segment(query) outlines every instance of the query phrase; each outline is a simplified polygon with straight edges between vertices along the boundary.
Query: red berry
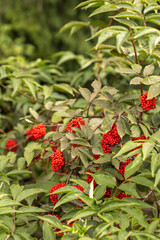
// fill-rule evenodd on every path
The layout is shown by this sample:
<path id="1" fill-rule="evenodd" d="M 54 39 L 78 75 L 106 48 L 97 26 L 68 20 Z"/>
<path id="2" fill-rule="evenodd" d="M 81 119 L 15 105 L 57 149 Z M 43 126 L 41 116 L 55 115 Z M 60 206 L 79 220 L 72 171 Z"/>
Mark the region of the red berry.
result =
<path id="1" fill-rule="evenodd" d="M 157 99 L 155 97 L 151 99 L 148 99 L 147 101 L 148 92 L 147 92 L 140 97 L 141 105 L 142 109 L 146 111 L 150 111 L 148 110 L 156 108 L 156 106 L 155 102 Z"/>
<path id="2" fill-rule="evenodd" d="M 103 138 L 101 140 L 101 146 L 103 150 L 104 153 L 111 153 L 111 147 L 109 146 L 113 146 L 118 143 L 119 143 L 121 139 L 118 133 L 117 129 L 117 125 L 115 124 L 113 124 L 111 130 L 104 134 L 103 133 Z"/>
<path id="3" fill-rule="evenodd" d="M 46 134 L 46 130 L 45 125 L 41 124 L 37 124 L 39 125 L 35 125 L 32 129 L 32 134 L 35 139 L 40 139 Z"/>
<path id="4" fill-rule="evenodd" d="M 75 187 L 81 191 L 84 192 L 84 188 L 79 185 L 73 185 L 73 187 Z M 83 203 L 85 202 L 83 201 L 82 201 L 79 197 L 78 200 L 82 202 Z"/>
<path id="5" fill-rule="evenodd" d="M 56 172 L 60 170 L 61 168 L 65 163 L 64 159 L 63 154 L 60 150 L 56 150 L 55 152 L 50 155 L 50 157 L 52 160 L 52 170 Z"/>
<path id="6" fill-rule="evenodd" d="M 130 160 L 125 161 L 127 162 L 121 162 L 119 167 L 119 171 L 118 169 L 116 169 L 120 174 L 121 172 L 121 174 L 123 177 L 124 179 L 125 170 L 126 166 L 131 162 L 133 161 Z"/>
<path id="7" fill-rule="evenodd" d="M 67 125 L 65 129 L 66 132 L 71 132 L 75 133 L 75 131 L 71 129 L 71 128 L 75 127 L 81 129 L 80 125 L 85 125 L 85 123 L 83 119 L 82 121 L 80 117 L 75 117 L 71 122 L 67 123 Z"/>
<path id="8" fill-rule="evenodd" d="M 139 136 L 141 137 L 133 137 L 132 140 L 133 141 L 142 139 L 141 140 L 149 139 L 149 137 L 145 138 L 147 137 L 144 135 Z M 137 149 L 142 148 L 142 146 L 139 146 L 131 150 L 130 151 L 130 152 L 135 151 Z M 138 142 L 142 143 L 145 141 L 140 141 Z M 136 156 L 138 155 L 137 153 Z"/>
<path id="9" fill-rule="evenodd" d="M 64 183 L 57 183 L 56 186 L 51 187 L 51 190 L 50 188 L 49 193 L 53 193 L 55 191 L 60 188 L 64 187 L 66 184 Z M 57 199 L 58 195 L 59 194 L 51 194 L 50 197 L 51 200 L 54 206 L 57 202 L 59 200 Z"/>
<path id="10" fill-rule="evenodd" d="M 6 144 L 6 151 L 10 151 L 15 152 L 17 151 L 17 142 L 16 144 L 15 140 L 11 139 L 7 141 Z"/>
<path id="11" fill-rule="evenodd" d="M 87 174 L 87 177 L 86 182 L 89 184 L 92 182 L 93 178 L 90 174 Z M 91 172 L 88 168 L 87 172 L 91 173 L 95 173 L 92 171 Z M 94 188 L 96 186 L 96 182 L 94 180 L 93 185 L 94 183 Z"/>

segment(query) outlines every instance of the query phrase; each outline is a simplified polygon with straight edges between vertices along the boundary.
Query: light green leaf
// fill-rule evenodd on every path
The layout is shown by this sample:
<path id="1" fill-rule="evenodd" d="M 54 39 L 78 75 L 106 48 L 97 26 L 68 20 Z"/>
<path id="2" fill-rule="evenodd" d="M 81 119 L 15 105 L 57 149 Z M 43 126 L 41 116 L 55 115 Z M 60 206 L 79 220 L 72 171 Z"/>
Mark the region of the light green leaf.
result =
<path id="1" fill-rule="evenodd" d="M 134 186 L 128 183 L 122 183 L 118 188 L 128 194 L 132 195 L 132 197 L 139 197 L 139 196 Z"/>
<path id="2" fill-rule="evenodd" d="M 54 84 L 53 86 L 53 90 L 56 91 L 61 92 L 68 93 L 74 96 L 73 92 L 73 88 L 68 85 L 69 84 L 62 83 L 60 84 Z"/>
<path id="3" fill-rule="evenodd" d="M 117 9 L 117 7 L 112 5 L 113 4 L 108 4 L 108 3 L 105 5 L 103 5 L 98 8 L 94 11 L 92 11 L 94 12 L 90 14 L 89 17 L 91 17 L 98 14 L 110 11 L 116 11 Z"/>
<path id="4" fill-rule="evenodd" d="M 46 212 L 46 210 L 44 210 L 44 209 L 32 206 L 25 206 L 20 208 L 17 210 L 23 213 L 35 213 Z"/>
<path id="5" fill-rule="evenodd" d="M 160 93 L 160 83 L 159 82 L 155 84 L 154 84 L 149 87 L 148 94 L 148 98 L 147 96 L 148 99 L 158 96 Z"/>
<path id="6" fill-rule="evenodd" d="M 24 198 L 25 199 L 30 196 L 44 192 L 46 191 L 43 189 L 37 188 L 33 188 L 31 189 L 27 189 L 23 191 L 18 195 L 17 200 L 17 201 L 21 202 Z"/>
<path id="7" fill-rule="evenodd" d="M 131 66 L 134 72 L 138 73 L 139 74 L 141 72 L 142 68 L 142 66 L 138 64 L 132 64 Z"/>
<path id="8" fill-rule="evenodd" d="M 115 158 L 122 155 L 123 154 L 133 149 L 142 145 L 142 143 L 136 143 L 132 141 L 129 141 L 125 143 L 120 150 L 114 157 Z"/>
<path id="9" fill-rule="evenodd" d="M 114 177 L 104 174 L 97 174 L 99 175 L 94 174 L 90 174 L 92 177 L 93 175 L 93 177 L 95 181 L 98 185 L 104 185 L 110 187 L 114 187 L 116 185 L 116 181 Z"/>
<path id="10" fill-rule="evenodd" d="M 132 175 L 139 170 L 140 166 L 143 164 L 142 160 L 142 156 L 141 154 L 137 154 L 139 155 L 130 163 L 126 166 L 125 171 L 125 175 L 124 173 L 125 179 L 126 179 Z"/>
<path id="11" fill-rule="evenodd" d="M 143 79 L 139 77 L 137 77 L 133 78 L 130 82 L 130 84 L 134 84 L 135 85 L 140 84 Z"/>
<path id="12" fill-rule="evenodd" d="M 13 77 L 12 80 L 13 90 L 12 97 L 15 95 L 19 88 L 21 84 L 21 80 L 17 78 Z"/>
<path id="13" fill-rule="evenodd" d="M 146 77 L 153 74 L 154 72 L 155 67 L 153 66 L 155 65 L 151 64 L 149 65 L 148 65 L 144 68 L 143 73 L 144 77 Z"/>
<path id="14" fill-rule="evenodd" d="M 81 210 L 74 215 L 68 222 L 69 223 L 81 218 L 83 218 L 95 215 L 96 213 L 97 212 L 91 209 L 83 209 Z"/>
<path id="15" fill-rule="evenodd" d="M 32 172 L 24 169 L 24 170 L 23 170 L 16 169 L 12 170 L 7 173 L 6 172 L 6 176 L 19 175 L 20 175 L 23 174 L 21 175 L 26 174 L 31 174 Z"/>
<path id="16" fill-rule="evenodd" d="M 156 153 L 152 153 L 151 160 L 151 170 L 152 176 L 153 178 L 155 174 L 155 170 L 156 171 L 158 166 L 160 163 L 160 156 Z"/>
<path id="17" fill-rule="evenodd" d="M 141 82 L 146 85 L 150 85 L 160 82 L 160 76 L 155 76 L 151 75 L 153 76 L 149 76 L 143 79 Z"/>
<path id="18" fill-rule="evenodd" d="M 14 200 L 17 200 L 18 195 L 22 192 L 24 187 L 17 184 L 12 184 L 10 188 L 11 193 Z"/>
<path id="19" fill-rule="evenodd" d="M 48 224 L 50 223 L 48 223 L 45 221 L 44 220 L 43 227 L 43 239 L 46 240 L 53 239 L 51 240 L 56 240 L 56 237 L 53 230 L 51 225 Z"/>
<path id="20" fill-rule="evenodd" d="M 142 177 L 136 176 L 134 177 L 133 177 L 127 180 L 127 181 L 131 181 L 141 185 L 146 186 L 150 188 L 153 188 L 154 186 L 153 182 L 145 177 Z"/>
<path id="21" fill-rule="evenodd" d="M 155 182 L 154 187 L 155 187 L 159 184 L 160 180 L 160 168 L 156 174 L 155 178 Z"/>
<path id="22" fill-rule="evenodd" d="M 85 100 L 89 102 L 91 97 L 91 92 L 86 88 L 81 88 L 80 86 L 79 90 L 81 94 L 85 99 Z"/>
<path id="23" fill-rule="evenodd" d="M 27 79 L 23 79 L 23 80 L 28 87 L 31 92 L 32 96 L 33 94 L 34 99 L 36 99 L 36 90 L 35 92 L 36 89 L 34 85 Z"/>
<path id="24" fill-rule="evenodd" d="M 151 142 L 146 142 L 142 144 L 142 149 L 143 157 L 143 161 L 146 160 L 146 159 L 149 155 L 150 153 L 153 149 L 155 145 L 155 143 Z"/>

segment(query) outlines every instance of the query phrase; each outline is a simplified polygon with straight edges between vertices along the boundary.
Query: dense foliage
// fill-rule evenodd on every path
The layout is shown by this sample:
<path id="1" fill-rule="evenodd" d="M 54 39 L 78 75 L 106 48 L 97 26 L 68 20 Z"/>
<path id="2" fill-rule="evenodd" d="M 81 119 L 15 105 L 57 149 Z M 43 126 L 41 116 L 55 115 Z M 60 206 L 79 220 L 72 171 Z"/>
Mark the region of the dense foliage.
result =
<path id="1" fill-rule="evenodd" d="M 160 240 L 160 130 L 160 115 L 159 110 L 160 78 L 159 74 L 160 56 L 159 47 L 160 33 L 159 29 L 160 7 L 159 2 L 155 0 L 132 0 L 128 1 L 106 0 L 88 0 L 79 2 L 77 9 L 86 10 L 91 21 L 74 21 L 66 24 L 60 31 L 61 36 L 67 31 L 80 33 L 83 27 L 91 33 L 90 39 L 93 49 L 87 54 L 77 54 L 70 51 L 56 53 L 53 60 L 34 60 L 30 63 L 22 57 L 10 57 L 1 61 L 0 74 L 1 97 L 0 101 L 1 111 L 1 122 L 0 131 L 1 143 L 0 154 L 0 239 L 27 240 L 69 239 L 90 240 L 96 239 L 105 240 Z"/>

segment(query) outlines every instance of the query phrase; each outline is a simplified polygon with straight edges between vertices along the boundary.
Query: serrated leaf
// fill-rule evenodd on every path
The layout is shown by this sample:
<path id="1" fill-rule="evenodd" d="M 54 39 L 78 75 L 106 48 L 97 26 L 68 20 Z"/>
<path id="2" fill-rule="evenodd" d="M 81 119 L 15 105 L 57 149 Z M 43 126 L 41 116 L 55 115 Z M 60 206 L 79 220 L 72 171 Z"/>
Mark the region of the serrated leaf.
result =
<path id="1" fill-rule="evenodd" d="M 104 13 L 110 11 L 116 11 L 117 9 L 117 7 L 112 5 L 113 4 L 108 4 L 108 3 L 105 5 L 103 5 L 98 8 L 94 11 L 92 11 L 94 12 L 90 14 L 89 17 L 91 17 L 101 13 Z"/>
<path id="2" fill-rule="evenodd" d="M 74 138 L 74 140 L 71 140 L 70 144 L 71 142 L 71 144 L 80 145 L 88 147 L 91 147 L 91 145 L 85 140 L 81 138 Z"/>
<path id="3" fill-rule="evenodd" d="M 155 145 L 155 143 L 151 142 L 146 142 L 142 144 L 142 149 L 143 157 L 143 161 L 146 160 L 146 159 L 150 153 L 153 149 Z"/>
<path id="4" fill-rule="evenodd" d="M 17 200 L 17 201 L 21 202 L 24 198 L 25 199 L 30 196 L 44 192 L 46 191 L 43 189 L 37 188 L 33 188 L 31 189 L 27 189 L 23 191 L 18 195 Z"/>
<path id="5" fill-rule="evenodd" d="M 94 192 L 94 195 L 97 200 L 101 199 L 104 195 L 106 191 L 106 186 L 104 185 L 101 185 L 97 186 Z"/>
<path id="6" fill-rule="evenodd" d="M 155 76 L 151 75 L 153 76 L 149 76 L 143 79 L 141 82 L 146 85 L 150 85 L 160 82 L 160 76 Z"/>
<path id="7" fill-rule="evenodd" d="M 56 237 L 52 228 L 52 226 L 51 226 L 46 222 L 44 220 L 43 229 L 43 239 L 46 240 L 53 239 L 51 240 L 56 240 Z"/>
<path id="8" fill-rule="evenodd" d="M 100 174 L 96 175 L 97 174 L 92 174 L 88 173 L 92 176 L 93 176 L 93 177 L 95 181 L 98 185 L 104 185 L 110 187 L 114 187 L 116 185 L 116 181 L 114 177 L 104 174 Z"/>
<path id="9" fill-rule="evenodd" d="M 44 99 L 46 99 L 51 96 L 53 90 L 52 86 L 48 86 L 44 85 L 43 88 Z"/>
<path id="10" fill-rule="evenodd" d="M 98 93 L 101 89 L 101 84 L 102 86 L 101 82 L 100 82 L 96 80 L 93 82 L 92 82 L 91 86 L 93 87 L 94 91 L 94 92 Z"/>
<path id="11" fill-rule="evenodd" d="M 118 188 L 123 191 L 126 192 L 134 197 L 137 197 L 138 199 L 139 196 L 135 188 L 135 187 L 128 183 L 122 183 Z"/>
<path id="12" fill-rule="evenodd" d="M 155 187 L 159 184 L 160 180 L 160 168 L 157 173 L 156 173 L 154 187 Z"/>
<path id="13" fill-rule="evenodd" d="M 52 215 L 53 216 L 46 215 L 48 216 L 39 217 L 37 217 L 47 223 L 51 224 L 52 226 L 56 228 L 63 229 L 63 226 L 57 217 Z"/>
<path id="14" fill-rule="evenodd" d="M 81 88 L 80 86 L 79 90 L 81 94 L 85 99 L 85 100 L 89 102 L 91 97 L 91 92 L 86 88 Z"/>
<path id="15" fill-rule="evenodd" d="M 132 64 L 131 66 L 134 72 L 138 73 L 139 74 L 141 72 L 142 68 L 142 66 L 138 64 Z"/>
<path id="16" fill-rule="evenodd" d="M 79 152 L 79 156 L 85 168 L 89 167 L 88 166 L 88 162 L 86 154 L 82 153 L 84 152 Z"/>
<path id="17" fill-rule="evenodd" d="M 18 211 L 25 213 L 35 213 L 46 212 L 46 210 L 44 210 L 44 209 L 32 206 L 25 206 L 18 209 Z"/>
<path id="18" fill-rule="evenodd" d="M 153 66 L 155 65 L 151 64 L 147 66 L 146 66 L 143 71 L 144 78 L 145 77 L 146 77 L 153 74 L 154 72 L 155 67 Z"/>
<path id="19" fill-rule="evenodd" d="M 148 93 L 148 97 L 146 98 L 148 99 L 158 96 L 160 93 L 160 83 L 158 82 L 159 83 L 153 84 L 153 85 L 149 87 Z"/>
<path id="20" fill-rule="evenodd" d="M 128 141 L 128 142 L 124 144 L 120 150 L 114 157 L 115 158 L 122 155 L 123 154 L 133 149 L 142 145 L 141 143 L 136 143 L 132 141 Z"/>
<path id="21" fill-rule="evenodd" d="M 83 209 L 81 210 L 74 215 L 68 222 L 69 223 L 81 218 L 83 218 L 95 215 L 96 213 L 97 212 L 91 209 Z"/>
<path id="22" fill-rule="evenodd" d="M 132 175 L 139 170 L 140 166 L 143 164 L 142 160 L 142 156 L 140 153 L 135 159 L 126 166 L 125 171 L 125 175 L 124 173 L 125 179 L 126 179 Z"/>
<path id="23" fill-rule="evenodd" d="M 143 19 L 140 13 L 136 12 L 136 13 L 130 11 L 129 13 L 129 11 L 125 11 L 125 12 L 120 13 L 116 15 L 116 18 L 129 18 L 138 19 L 143 21 Z"/>
<path id="24" fill-rule="evenodd" d="M 22 186 L 17 185 L 19 184 L 12 184 L 10 188 L 11 193 L 14 201 L 15 200 L 16 200 L 18 196 L 23 190 L 24 187 Z"/>
<path id="25" fill-rule="evenodd" d="M 157 167 L 160 163 L 160 159 L 157 153 L 152 153 L 151 160 L 151 168 L 152 178 L 153 176 L 154 178 L 155 172 L 157 169 Z"/>
<path id="26" fill-rule="evenodd" d="M 56 91 L 61 92 L 68 93 L 74 96 L 72 86 L 71 88 L 68 84 L 62 83 L 60 84 L 54 84 L 53 86 L 53 90 Z"/>
<path id="27" fill-rule="evenodd" d="M 140 185 L 150 187 L 148 188 L 153 188 L 154 186 L 153 182 L 145 177 L 142 177 L 136 176 L 134 177 L 133 177 L 127 180 L 127 181 L 131 181 Z"/>
<path id="28" fill-rule="evenodd" d="M 140 84 L 143 79 L 139 77 L 137 77 L 133 78 L 130 82 L 130 84 L 131 84 L 135 85 Z"/>

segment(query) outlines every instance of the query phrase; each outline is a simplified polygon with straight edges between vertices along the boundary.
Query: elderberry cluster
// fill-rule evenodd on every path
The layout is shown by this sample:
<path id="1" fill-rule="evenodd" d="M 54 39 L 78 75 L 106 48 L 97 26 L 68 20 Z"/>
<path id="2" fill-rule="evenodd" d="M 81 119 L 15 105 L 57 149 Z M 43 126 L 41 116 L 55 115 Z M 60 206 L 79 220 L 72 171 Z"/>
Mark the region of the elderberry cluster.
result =
<path id="1" fill-rule="evenodd" d="M 50 155 L 50 157 L 52 160 L 52 170 L 55 172 L 59 171 L 61 168 L 65 163 L 64 159 L 63 154 L 60 150 L 56 150 L 55 152 Z"/>
<path id="2" fill-rule="evenodd" d="M 38 124 L 36 125 L 32 127 L 34 128 L 27 130 L 27 131 L 26 135 L 28 140 L 29 140 L 33 141 L 37 139 L 41 139 L 46 133 L 46 129 L 44 124 Z"/>
<path id="3" fill-rule="evenodd" d="M 75 117 L 71 122 L 67 123 L 67 125 L 65 129 L 66 132 L 70 132 L 75 133 L 75 131 L 71 128 L 75 127 L 81 129 L 80 125 L 85 125 L 85 123 L 83 119 L 82 121 L 80 117 Z"/>
<path id="4" fill-rule="evenodd" d="M 11 139 L 7 141 L 6 144 L 6 151 L 10 151 L 15 152 L 17 151 L 17 142 L 16 144 L 15 140 Z"/>
<path id="5" fill-rule="evenodd" d="M 140 97 L 141 102 L 141 106 L 143 110 L 148 111 L 151 109 L 157 108 L 156 107 L 155 101 L 157 100 L 155 97 L 151 99 L 148 99 L 147 101 L 148 92 L 147 92 Z"/>
<path id="6" fill-rule="evenodd" d="M 118 143 L 119 143 L 121 139 L 118 133 L 117 129 L 117 125 L 114 123 L 112 126 L 111 130 L 104 134 L 103 133 L 103 138 L 101 140 L 101 146 L 103 150 L 104 153 L 111 153 L 111 146 L 113 146 Z"/>

